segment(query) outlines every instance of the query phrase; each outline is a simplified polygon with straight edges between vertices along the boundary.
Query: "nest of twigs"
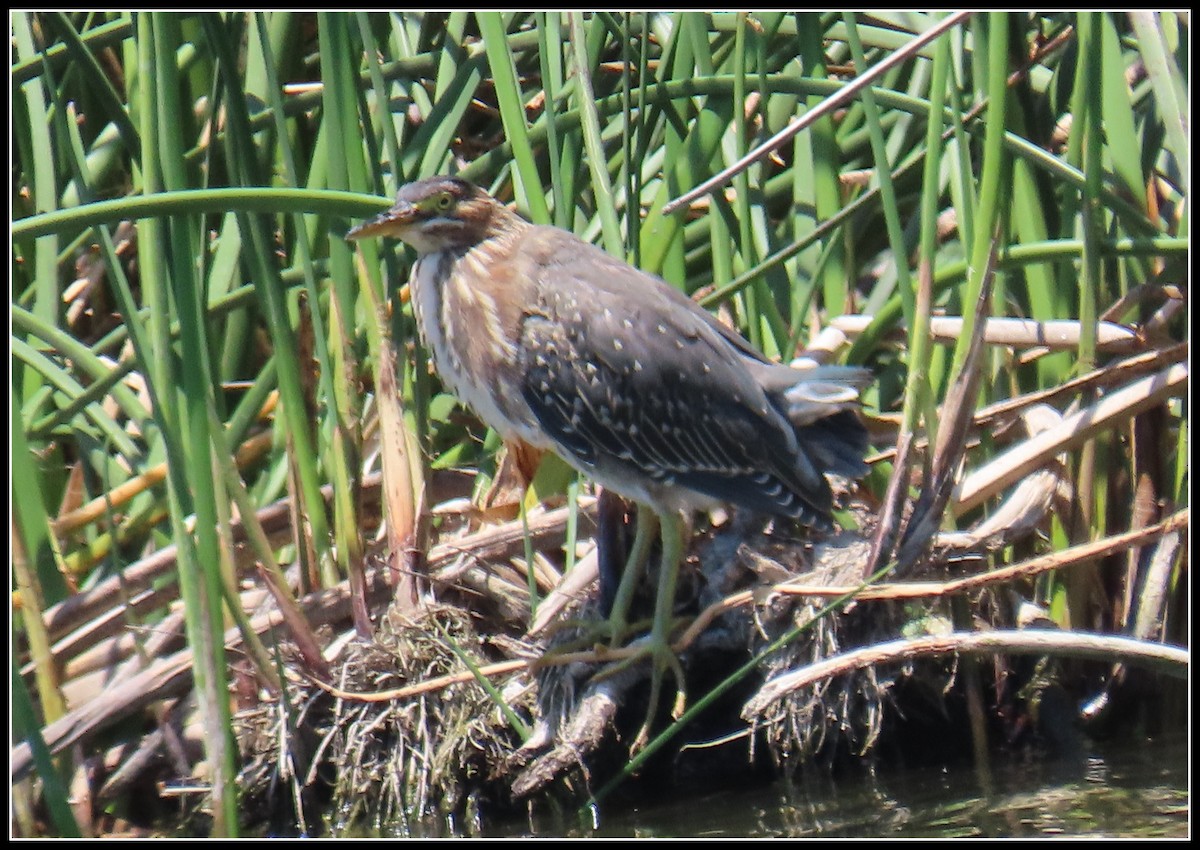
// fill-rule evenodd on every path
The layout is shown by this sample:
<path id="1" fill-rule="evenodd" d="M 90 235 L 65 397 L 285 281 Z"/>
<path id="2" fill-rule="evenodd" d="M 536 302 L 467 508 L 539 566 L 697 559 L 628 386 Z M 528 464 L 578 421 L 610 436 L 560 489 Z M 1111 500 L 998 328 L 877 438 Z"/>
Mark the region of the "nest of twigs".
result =
<path id="1" fill-rule="evenodd" d="M 866 667 L 788 693 L 752 719 L 761 730 L 773 763 L 788 773 L 820 756 L 847 747 L 860 754 L 867 752 L 879 737 L 892 677 L 877 667 Z M 895 637 L 904 622 L 904 612 L 892 603 L 856 606 L 830 616 L 825 600 L 800 596 L 768 596 L 754 608 L 754 652 L 762 651 L 793 630 L 798 634 L 764 659 L 759 667 L 764 681 L 836 656 L 847 648 L 868 645 Z M 870 549 L 858 535 L 843 534 L 839 545 L 825 545 L 822 559 L 801 567 L 790 580 L 817 585 L 846 586 L 862 580 L 862 571 Z M 790 553 L 775 546 L 751 557 L 784 561 Z"/>
<path id="2" fill-rule="evenodd" d="M 311 833 L 316 802 L 327 814 L 321 828 L 336 832 L 367 827 L 374 834 L 414 835 L 470 832 L 481 818 L 513 813 L 547 795 L 576 803 L 587 799 L 622 766 L 644 713 L 648 676 L 646 665 L 634 665 L 614 675 L 596 676 L 614 662 L 613 652 L 584 650 L 573 644 L 587 622 L 600 616 L 589 594 L 560 614 L 581 627 L 551 628 L 546 636 L 521 635 L 522 622 L 505 622 L 444 601 L 408 615 L 391 609 L 370 641 L 348 639 L 334 661 L 332 683 L 310 682 L 294 690 L 290 707 L 259 708 L 245 718 L 246 786 L 268 823 L 283 825 L 291 817 Z M 721 725 L 773 675 L 836 655 L 841 649 L 892 638 L 911 611 L 888 601 L 829 610 L 823 599 L 764 591 L 772 583 L 787 581 L 838 587 L 860 581 L 869 546 L 858 531 L 823 537 L 746 518 L 696 535 L 680 595 L 679 613 L 688 619 L 709 610 L 709 620 L 678 643 L 689 699 L 696 700 L 757 653 L 764 653 L 754 674 L 736 682 L 716 724 Z M 720 757 L 736 772 L 756 771 L 756 746 L 763 745 L 773 766 L 788 771 L 816 756 L 867 751 L 879 735 L 891 678 L 870 666 L 787 694 L 748 722 L 759 733 L 748 738 L 750 745 L 723 749 Z M 645 771 L 680 770 L 677 745 Z M 760 589 L 750 603 L 719 611 L 723 600 Z M 945 687 L 944 665 L 933 664 L 931 688 Z M 650 580 L 639 602 L 647 612 L 654 602 Z M 481 682 L 502 668 L 491 693 Z M 791 630 L 778 649 L 763 652 Z M 448 591 L 445 598 L 466 600 L 462 594 Z M 665 712 L 656 731 L 671 723 Z M 530 730 L 523 744 L 520 723 Z"/>
<path id="3" fill-rule="evenodd" d="M 372 640 L 351 639 L 334 660 L 335 689 L 312 684 L 295 689 L 291 708 L 280 703 L 244 715 L 245 766 L 242 784 L 248 799 L 255 800 L 271 822 L 280 822 L 292 809 L 307 833 L 315 832 L 313 821 L 323 819 L 327 830 L 370 829 L 376 834 L 407 836 L 425 832 L 430 815 L 439 815 L 453 832 L 471 830 L 473 811 L 492 793 L 495 769 L 520 742 L 492 697 L 475 681 L 459 681 L 419 691 L 419 686 L 487 663 L 490 655 L 467 610 L 439 603 L 410 616 L 392 609 L 382 620 Z M 529 713 L 532 706 L 528 690 L 504 694 L 508 707 Z M 304 809 L 319 801 L 316 815 Z"/>
<path id="4" fill-rule="evenodd" d="M 576 802 L 584 800 L 628 760 L 630 741 L 644 717 L 648 670 L 640 663 L 608 677 L 595 675 L 613 663 L 614 653 L 571 645 L 582 629 L 560 626 L 536 637 L 522 633 L 526 620 L 507 622 L 493 610 L 486 617 L 469 607 L 471 592 L 444 585 L 443 601 L 406 613 L 394 605 L 380 620 L 371 640 L 344 636 L 331 666 L 331 682 L 318 682 L 296 658 L 286 698 L 266 702 L 240 713 L 238 728 L 243 758 L 244 809 L 273 831 L 334 832 L 367 828 L 374 834 L 413 835 L 469 832 L 484 814 L 514 813 L 545 795 Z M 689 698 L 696 699 L 797 621 L 812 618 L 814 626 L 762 661 L 759 673 L 736 684 L 733 710 L 772 672 L 836 649 L 851 634 L 862 640 L 887 628 L 874 611 L 858 610 L 813 618 L 814 606 L 804 597 L 766 595 L 761 602 L 717 615 L 680 650 Z M 679 614 L 690 618 L 734 592 L 762 583 L 770 569 L 793 577 L 802 565 L 807 579 L 837 583 L 862 570 L 862 536 L 852 533 L 819 541 L 748 518 L 697 534 L 681 586 Z M 839 739 L 875 736 L 884 686 L 868 688 L 875 675 L 866 671 L 838 684 L 839 704 L 827 687 L 816 688 L 804 703 L 788 698 L 758 722 L 774 764 L 786 765 Z M 600 616 L 590 591 L 557 616 L 582 627 Z M 645 614 L 653 605 L 653 580 L 648 580 L 637 603 Z M 750 771 L 752 760 L 743 748 L 725 756 Z M 464 562 L 472 560 L 465 550 L 450 569 L 462 581 Z M 865 697 L 853 702 L 843 696 L 851 692 Z M 659 730 L 672 720 L 664 712 Z"/>

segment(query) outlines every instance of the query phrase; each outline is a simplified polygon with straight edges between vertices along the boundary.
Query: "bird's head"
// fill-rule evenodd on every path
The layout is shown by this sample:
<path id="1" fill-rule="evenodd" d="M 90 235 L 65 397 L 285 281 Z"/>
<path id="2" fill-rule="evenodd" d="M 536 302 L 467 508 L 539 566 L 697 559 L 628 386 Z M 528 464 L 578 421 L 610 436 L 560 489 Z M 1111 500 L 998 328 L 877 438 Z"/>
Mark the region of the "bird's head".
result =
<path id="1" fill-rule="evenodd" d="M 350 230 L 346 238 L 352 240 L 370 237 L 385 236 L 400 239 L 411 245 L 421 254 L 472 246 L 508 228 L 517 217 L 483 190 L 467 180 L 457 177 L 441 176 L 407 184 L 399 190 L 394 205 L 382 214 Z"/>

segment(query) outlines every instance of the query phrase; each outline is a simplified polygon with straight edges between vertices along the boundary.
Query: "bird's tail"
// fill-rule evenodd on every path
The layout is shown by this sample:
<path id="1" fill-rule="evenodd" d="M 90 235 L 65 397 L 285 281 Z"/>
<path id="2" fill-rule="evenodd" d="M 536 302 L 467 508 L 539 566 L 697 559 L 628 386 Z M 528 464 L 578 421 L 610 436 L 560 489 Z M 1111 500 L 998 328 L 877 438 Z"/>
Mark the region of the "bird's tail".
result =
<path id="1" fill-rule="evenodd" d="M 782 396 L 786 403 L 786 414 L 795 426 L 803 426 L 842 410 L 857 409 L 860 390 L 869 385 L 872 379 L 872 373 L 866 369 L 856 367 L 821 365 L 801 368 L 785 367 L 791 384 L 782 390 Z M 784 377 L 783 372 L 777 372 L 775 378 L 779 380 Z"/>
<path id="2" fill-rule="evenodd" d="M 864 459 L 868 446 L 868 432 L 855 411 L 847 409 L 832 414 L 796 428 L 798 442 L 821 471 L 853 479 L 862 478 L 870 471 Z"/>
<path id="3" fill-rule="evenodd" d="M 777 367 L 771 377 L 776 386 L 776 396 L 785 415 L 795 428 L 799 443 L 820 471 L 857 479 L 865 475 L 869 468 L 863 459 L 868 447 L 868 433 L 857 413 L 859 406 L 859 392 L 871 383 L 873 376 L 869 370 L 855 367 L 813 364 L 797 366 Z"/>

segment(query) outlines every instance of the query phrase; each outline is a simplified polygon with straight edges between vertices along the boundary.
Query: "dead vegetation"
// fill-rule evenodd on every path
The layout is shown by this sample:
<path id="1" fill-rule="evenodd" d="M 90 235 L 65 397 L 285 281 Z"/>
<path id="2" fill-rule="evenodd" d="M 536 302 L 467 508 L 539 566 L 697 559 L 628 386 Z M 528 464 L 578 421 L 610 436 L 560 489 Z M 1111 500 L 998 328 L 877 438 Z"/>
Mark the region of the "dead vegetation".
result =
<path id="1" fill-rule="evenodd" d="M 486 818 L 555 800 L 578 803 L 598 795 L 625 765 L 646 674 L 638 665 L 611 676 L 595 675 L 621 658 L 623 650 L 570 646 L 574 633 L 562 619 L 595 617 L 590 499 L 578 507 L 581 558 L 567 578 L 557 574 L 570 508 L 532 511 L 524 521 L 481 522 L 475 509 L 454 513 L 463 497 L 451 494 L 440 513 L 446 533 L 428 553 L 426 601 L 415 610 L 388 601 L 396 585 L 385 551 L 373 557 L 367 596 L 376 620 L 369 636 L 354 633 L 348 584 L 301 598 L 328 667 L 318 672 L 297 653 L 271 596 L 245 562 L 241 602 L 276 659 L 284 687 L 276 691 L 240 659 L 238 630 L 226 635 L 228 656 L 239 672 L 237 727 L 245 820 L 279 832 L 326 833 L 364 827 L 385 834 L 470 834 Z M 839 753 L 867 754 L 883 733 L 889 712 L 903 714 L 893 691 L 897 681 L 917 682 L 924 698 L 936 703 L 957 683 L 958 659 L 982 654 L 1001 677 L 1009 654 L 1121 658 L 1174 675 L 1186 672 L 1186 654 L 1154 643 L 1064 631 L 1021 631 L 1032 619 L 1020 589 L 1050 571 L 1087 568 L 1144 553 L 1137 563 L 1179 563 L 1187 510 L 1150 525 L 1053 553 L 1037 543 L 1052 510 L 1064 510 L 1064 480 L 1056 470 L 1062 441 L 1036 442 L 1063 419 L 1042 406 L 1024 409 L 1027 430 L 1008 449 L 1040 460 L 1044 470 L 1011 487 L 1007 499 L 971 530 L 930 535 L 902 573 L 870 574 L 877 507 L 861 491 L 843 496 L 860 528 L 824 538 L 739 515 L 695 536 L 680 600 L 676 648 L 689 677 L 689 712 L 718 692 L 735 694 L 746 743 L 735 745 L 743 761 L 767 759 L 782 771 Z M 43 732 L 51 750 L 94 745 L 102 732 L 139 714 L 157 719 L 147 732 L 86 761 L 97 808 L 155 778 L 163 795 L 181 794 L 189 811 L 203 812 L 203 781 L 189 794 L 172 787 L 203 772 L 192 705 L 189 659 L 177 618 L 168 617 L 139 632 L 119 625 L 146 595 L 159 600 L 158 578 L 172 569 L 168 551 L 130 568 L 121 578 L 74 597 L 47 615 L 73 708 Z M 1125 616 L 1142 629 L 1134 638 L 1153 642 L 1168 624 L 1167 596 L 1146 585 Z M 540 614 L 531 615 L 525 534 L 538 563 Z M 988 691 L 991 704 L 1024 704 L 1011 683 Z M 638 769 L 661 747 L 661 760 L 688 738 L 685 732 L 638 755 Z M 266 526 L 286 534 L 282 509 L 263 511 Z M 999 565 L 991 553 L 1041 551 L 1024 560 Z M 30 752 L 14 749 L 14 777 L 29 771 Z M 998 432 L 995 412 L 986 410 L 973 417 Z M 364 504 L 377 504 L 378 479 L 370 479 Z M 1119 396 L 1143 378 L 1132 377 L 1107 397 Z M 903 510 L 902 524 L 912 525 L 912 505 Z M 1019 725 L 1015 715 L 1005 723 L 1008 735 Z M 1171 573 L 1152 572 L 1160 586 Z"/>

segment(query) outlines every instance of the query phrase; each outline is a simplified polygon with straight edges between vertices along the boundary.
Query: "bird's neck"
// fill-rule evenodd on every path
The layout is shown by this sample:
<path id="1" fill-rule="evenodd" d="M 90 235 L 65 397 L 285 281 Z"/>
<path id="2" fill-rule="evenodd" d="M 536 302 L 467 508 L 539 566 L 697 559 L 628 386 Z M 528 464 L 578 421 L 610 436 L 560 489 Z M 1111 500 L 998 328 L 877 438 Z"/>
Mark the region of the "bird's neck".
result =
<path id="1" fill-rule="evenodd" d="M 497 247 L 503 246 L 507 247 L 525 231 L 531 225 L 515 213 L 503 206 L 497 205 L 495 211 L 481 230 L 477 245 L 489 243 Z"/>

